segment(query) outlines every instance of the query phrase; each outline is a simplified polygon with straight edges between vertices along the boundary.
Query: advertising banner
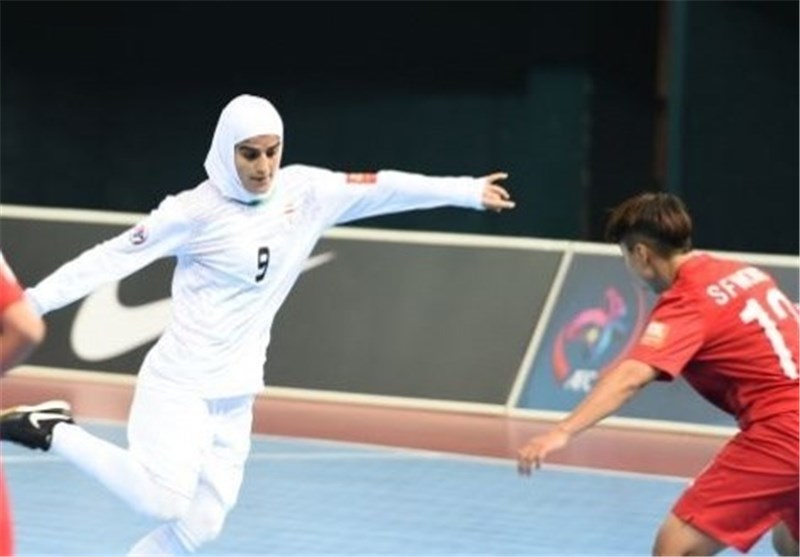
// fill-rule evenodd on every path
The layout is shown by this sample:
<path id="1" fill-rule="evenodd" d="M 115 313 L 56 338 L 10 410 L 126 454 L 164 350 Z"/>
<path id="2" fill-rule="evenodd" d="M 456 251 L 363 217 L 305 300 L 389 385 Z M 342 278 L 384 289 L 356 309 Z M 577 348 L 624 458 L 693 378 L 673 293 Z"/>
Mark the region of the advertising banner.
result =
<path id="1" fill-rule="evenodd" d="M 506 405 L 520 382 L 519 396 L 510 403 L 520 409 L 570 411 L 594 385 L 600 374 L 621 359 L 639 334 L 656 298 L 631 277 L 615 247 L 597 244 L 348 228 L 331 229 L 320 241 L 274 323 L 265 372 L 266 385 L 311 390 L 445 401 Z M 32 365 L 133 375 L 169 320 L 172 259 L 164 259 L 116 283 L 105 285 L 81 300 L 47 315 L 48 338 L 30 361 Z M 32 285 L 86 249 L 132 227 L 142 215 L 55 210 L 11 211 L 5 206 L 0 224 L 4 253 L 24 285 Z M 731 425 L 733 420 L 700 399 L 682 380 L 651 385 L 621 410 L 618 416 L 715 425 Z M 798 264 L 796 258 L 750 254 L 751 262 L 771 273 L 791 298 L 798 298 Z"/>

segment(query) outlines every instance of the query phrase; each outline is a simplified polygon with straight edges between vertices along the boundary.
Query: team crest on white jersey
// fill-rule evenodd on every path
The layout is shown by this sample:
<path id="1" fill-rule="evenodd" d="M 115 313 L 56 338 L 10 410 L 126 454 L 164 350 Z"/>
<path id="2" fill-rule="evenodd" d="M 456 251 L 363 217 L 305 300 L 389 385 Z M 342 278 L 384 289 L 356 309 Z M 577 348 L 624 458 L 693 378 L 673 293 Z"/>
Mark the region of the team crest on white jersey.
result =
<path id="1" fill-rule="evenodd" d="M 139 224 L 130 231 L 129 238 L 131 244 L 136 245 L 141 245 L 147 240 L 148 234 L 147 228 L 143 224 Z"/>

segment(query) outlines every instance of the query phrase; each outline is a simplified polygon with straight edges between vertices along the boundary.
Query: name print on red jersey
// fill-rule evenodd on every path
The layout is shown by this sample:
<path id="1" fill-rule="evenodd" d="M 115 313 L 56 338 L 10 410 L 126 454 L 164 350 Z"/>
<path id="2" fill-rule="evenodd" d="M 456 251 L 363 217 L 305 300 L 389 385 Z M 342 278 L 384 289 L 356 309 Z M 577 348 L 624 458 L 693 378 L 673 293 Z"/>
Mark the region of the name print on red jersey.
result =
<path id="1" fill-rule="evenodd" d="M 768 276 L 762 271 L 754 267 L 745 267 L 729 275 L 724 277 L 715 283 L 708 286 L 706 290 L 707 294 L 711 296 L 718 305 L 725 305 L 732 299 L 737 297 L 741 291 L 747 290 L 760 283 L 770 280 Z"/>

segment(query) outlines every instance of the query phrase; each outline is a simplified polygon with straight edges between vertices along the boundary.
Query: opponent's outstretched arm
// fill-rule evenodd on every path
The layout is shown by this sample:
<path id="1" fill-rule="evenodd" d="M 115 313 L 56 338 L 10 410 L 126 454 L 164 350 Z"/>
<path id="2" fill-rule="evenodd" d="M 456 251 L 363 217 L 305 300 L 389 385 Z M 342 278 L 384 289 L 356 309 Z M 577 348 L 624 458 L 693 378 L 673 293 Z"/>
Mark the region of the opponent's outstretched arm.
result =
<path id="1" fill-rule="evenodd" d="M 564 447 L 574 436 L 612 414 L 621 407 L 642 388 L 657 378 L 658 372 L 655 368 L 637 360 L 629 359 L 622 362 L 616 367 L 602 375 L 600 380 L 582 402 L 565 418 L 547 433 L 531 438 L 518 452 L 518 472 L 522 475 L 530 475 L 532 466 L 539 468 L 545 457 L 551 452 Z"/>

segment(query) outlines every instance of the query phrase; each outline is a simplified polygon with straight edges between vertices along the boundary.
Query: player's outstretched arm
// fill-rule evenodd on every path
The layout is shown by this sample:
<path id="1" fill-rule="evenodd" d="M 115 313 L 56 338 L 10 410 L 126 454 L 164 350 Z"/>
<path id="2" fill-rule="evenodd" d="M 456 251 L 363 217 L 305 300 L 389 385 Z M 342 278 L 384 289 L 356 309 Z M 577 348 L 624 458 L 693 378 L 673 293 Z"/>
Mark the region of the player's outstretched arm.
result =
<path id="1" fill-rule="evenodd" d="M 532 467 L 539 468 L 545 458 L 549 453 L 565 446 L 574 436 L 612 414 L 620 408 L 641 389 L 657 377 L 658 371 L 646 363 L 631 359 L 627 359 L 611 370 L 601 375 L 601 379 L 587 396 L 571 413 L 549 432 L 532 438 L 517 452 L 519 475 L 530 475 Z"/>

